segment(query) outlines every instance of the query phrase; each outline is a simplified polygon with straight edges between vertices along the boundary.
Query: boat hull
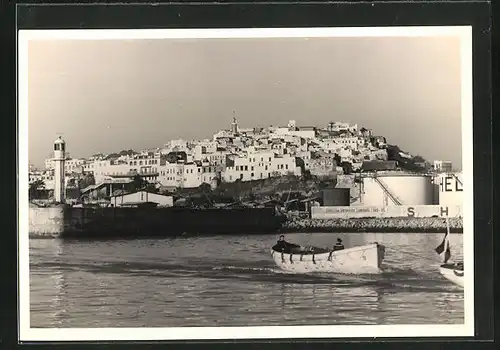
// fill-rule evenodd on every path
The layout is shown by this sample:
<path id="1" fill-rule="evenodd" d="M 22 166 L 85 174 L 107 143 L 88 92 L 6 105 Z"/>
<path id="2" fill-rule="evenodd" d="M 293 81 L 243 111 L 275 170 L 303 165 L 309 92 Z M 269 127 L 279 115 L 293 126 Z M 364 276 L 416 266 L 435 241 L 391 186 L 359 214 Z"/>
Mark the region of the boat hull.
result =
<path id="1" fill-rule="evenodd" d="M 453 264 L 445 264 L 440 266 L 439 271 L 446 279 L 459 286 L 464 287 L 464 273 L 463 269 L 458 268 L 457 265 Z"/>
<path id="2" fill-rule="evenodd" d="M 272 256 L 277 266 L 282 270 L 293 273 L 305 273 L 322 272 L 352 274 L 376 274 L 382 272 L 381 266 L 385 255 L 385 246 L 377 243 L 372 243 L 367 245 L 319 254 L 291 254 L 283 253 L 272 250 Z"/>

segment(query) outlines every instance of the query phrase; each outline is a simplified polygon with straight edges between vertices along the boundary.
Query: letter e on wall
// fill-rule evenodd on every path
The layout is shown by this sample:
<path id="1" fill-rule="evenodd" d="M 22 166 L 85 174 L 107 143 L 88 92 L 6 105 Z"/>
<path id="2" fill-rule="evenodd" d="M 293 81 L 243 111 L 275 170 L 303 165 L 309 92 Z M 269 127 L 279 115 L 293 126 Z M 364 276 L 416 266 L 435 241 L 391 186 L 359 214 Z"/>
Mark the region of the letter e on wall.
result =
<path id="1" fill-rule="evenodd" d="M 444 192 L 451 192 L 453 191 L 452 186 L 452 182 L 453 178 L 451 176 L 447 176 L 446 178 L 445 176 Z"/>

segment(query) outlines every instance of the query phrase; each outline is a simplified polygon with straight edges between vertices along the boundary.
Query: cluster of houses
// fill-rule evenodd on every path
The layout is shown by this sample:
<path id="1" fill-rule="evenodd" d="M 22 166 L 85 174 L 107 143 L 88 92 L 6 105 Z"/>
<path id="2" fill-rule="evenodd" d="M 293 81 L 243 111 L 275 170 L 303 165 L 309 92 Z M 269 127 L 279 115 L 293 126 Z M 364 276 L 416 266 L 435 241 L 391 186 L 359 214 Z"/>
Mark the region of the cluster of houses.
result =
<path id="1" fill-rule="evenodd" d="M 366 160 L 387 160 L 387 153 L 384 147 L 386 141 L 384 137 L 374 137 L 370 130 L 346 123 L 332 122 L 324 127 L 297 126 L 292 119 L 286 127 L 240 128 L 235 117 L 230 128 L 218 132 L 210 139 L 193 141 L 181 140 L 172 140 L 161 148 L 139 152 L 123 151 L 118 154 L 96 155 L 86 159 L 68 158 L 64 163 L 67 187 L 75 186 L 85 176 L 92 174 L 96 184 L 139 176 L 150 183 L 167 188 L 194 188 L 206 183 L 213 187 L 222 182 L 249 181 L 287 175 L 302 175 L 306 172 L 318 176 L 330 176 L 342 170 L 341 163 L 349 163 L 355 171 Z M 54 174 L 54 159 L 47 159 L 43 170 L 30 169 L 30 184 L 38 180 L 43 181 L 46 189 L 53 188 Z"/>

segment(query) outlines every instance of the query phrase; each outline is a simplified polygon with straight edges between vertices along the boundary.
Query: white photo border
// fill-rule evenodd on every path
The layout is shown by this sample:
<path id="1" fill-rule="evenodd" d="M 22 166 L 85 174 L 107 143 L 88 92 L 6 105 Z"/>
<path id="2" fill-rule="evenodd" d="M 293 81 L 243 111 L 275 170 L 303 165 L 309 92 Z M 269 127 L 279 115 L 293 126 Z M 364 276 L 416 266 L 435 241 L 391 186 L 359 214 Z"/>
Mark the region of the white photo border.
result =
<path id="1" fill-rule="evenodd" d="M 18 199 L 18 245 L 19 341 L 113 341 L 184 340 L 276 339 L 351 338 L 438 337 L 461 337 L 474 336 L 474 260 L 473 134 L 472 49 L 472 26 L 397 26 L 391 27 L 295 28 L 201 29 L 83 30 L 19 30 L 18 35 Z M 466 278 L 464 290 L 464 323 L 457 325 L 430 324 L 426 325 L 294 326 L 228 327 L 112 328 L 30 328 L 29 232 L 28 217 L 29 210 L 28 193 L 28 142 L 28 44 L 30 40 L 100 40 L 145 39 L 271 38 L 332 37 L 431 37 L 435 36 L 451 36 L 461 38 L 461 92 L 463 191 L 463 247 L 464 269 Z"/>

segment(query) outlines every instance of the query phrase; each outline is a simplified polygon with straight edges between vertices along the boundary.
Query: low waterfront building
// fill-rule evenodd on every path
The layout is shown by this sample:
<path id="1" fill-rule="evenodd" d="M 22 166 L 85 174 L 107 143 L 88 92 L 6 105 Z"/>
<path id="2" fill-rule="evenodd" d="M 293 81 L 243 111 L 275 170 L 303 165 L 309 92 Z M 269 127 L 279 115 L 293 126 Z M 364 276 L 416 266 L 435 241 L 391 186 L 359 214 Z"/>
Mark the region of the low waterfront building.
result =
<path id="1" fill-rule="evenodd" d="M 161 207 L 169 207 L 173 206 L 173 197 L 154 193 L 150 193 L 145 191 L 140 191 L 132 193 L 111 196 L 110 201 L 111 205 L 116 207 L 127 206 L 132 206 L 141 204 L 146 203 L 154 203 Z"/>

